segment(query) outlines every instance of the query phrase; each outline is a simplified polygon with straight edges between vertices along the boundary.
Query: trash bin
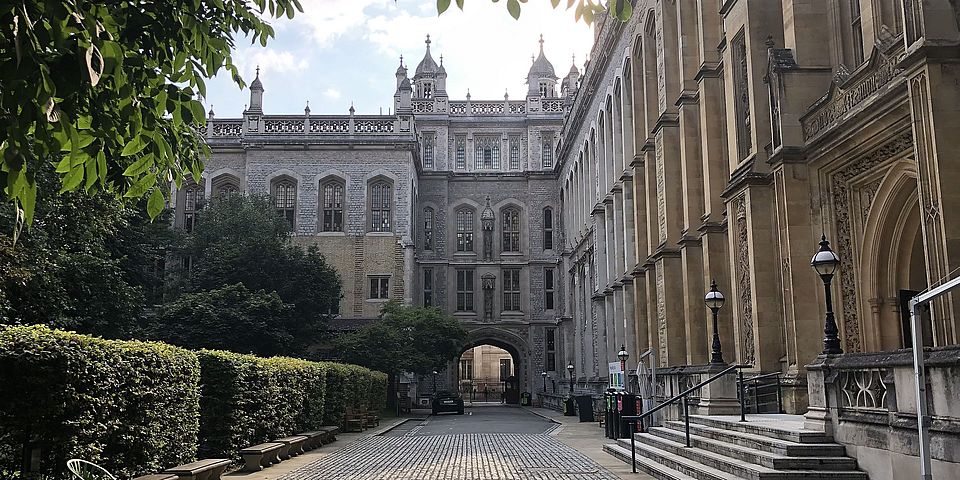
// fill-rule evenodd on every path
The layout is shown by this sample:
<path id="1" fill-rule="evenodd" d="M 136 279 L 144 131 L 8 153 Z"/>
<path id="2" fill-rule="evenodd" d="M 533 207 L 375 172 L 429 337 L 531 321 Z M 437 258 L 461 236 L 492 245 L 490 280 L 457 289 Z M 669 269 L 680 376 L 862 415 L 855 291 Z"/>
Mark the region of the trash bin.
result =
<path id="1" fill-rule="evenodd" d="M 574 397 L 576 404 L 580 422 L 592 422 L 596 421 L 594 417 L 593 408 L 593 397 L 590 395 L 579 395 Z"/>
<path id="2" fill-rule="evenodd" d="M 530 406 L 531 404 L 531 394 L 528 392 L 522 392 L 520 400 L 520 404 L 523 406 Z"/>
<path id="3" fill-rule="evenodd" d="M 618 418 L 619 420 L 617 430 L 618 435 L 617 438 L 629 438 L 632 431 L 633 426 L 630 421 L 619 419 L 621 416 L 632 416 L 637 415 L 636 407 L 637 403 L 637 397 L 632 394 L 624 392 L 618 392 Z"/>
<path id="4" fill-rule="evenodd" d="M 604 424 L 605 436 L 608 438 L 615 438 L 614 425 L 614 416 L 616 404 L 615 401 L 615 396 L 612 391 L 608 391 L 604 393 L 604 404 L 605 408 L 604 415 Z"/>
<path id="5" fill-rule="evenodd" d="M 575 405 L 573 397 L 567 397 L 563 403 L 563 412 L 564 416 L 576 416 L 575 409 Z"/>

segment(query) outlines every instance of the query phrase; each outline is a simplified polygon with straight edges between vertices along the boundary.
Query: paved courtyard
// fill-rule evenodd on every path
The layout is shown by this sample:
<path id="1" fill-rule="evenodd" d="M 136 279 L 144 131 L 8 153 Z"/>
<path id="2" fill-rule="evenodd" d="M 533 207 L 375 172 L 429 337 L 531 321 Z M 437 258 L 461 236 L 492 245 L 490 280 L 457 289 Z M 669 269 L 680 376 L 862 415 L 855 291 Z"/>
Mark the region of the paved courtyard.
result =
<path id="1" fill-rule="evenodd" d="M 445 415 L 429 417 L 426 421 L 409 421 L 386 435 L 361 439 L 317 461 L 283 476 L 280 480 L 433 480 L 486 480 L 583 479 L 614 480 L 618 478 L 578 451 L 562 443 L 549 433 L 556 425 L 522 409 L 506 407 L 482 407 L 469 409 L 467 415 Z"/>

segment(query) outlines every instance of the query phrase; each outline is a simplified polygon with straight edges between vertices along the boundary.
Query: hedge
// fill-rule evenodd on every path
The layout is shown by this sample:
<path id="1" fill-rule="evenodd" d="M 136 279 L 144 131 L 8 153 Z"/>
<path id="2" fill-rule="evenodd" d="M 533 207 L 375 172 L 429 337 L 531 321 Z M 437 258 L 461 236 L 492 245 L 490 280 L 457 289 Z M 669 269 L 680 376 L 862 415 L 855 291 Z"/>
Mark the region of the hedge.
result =
<path id="1" fill-rule="evenodd" d="M 153 473 L 200 458 L 239 458 L 238 451 L 247 446 L 328 425 L 341 425 L 347 407 L 381 411 L 386 403 L 386 375 L 357 366 L 280 357 L 264 358 L 222 351 L 204 350 L 193 352 L 161 343 L 106 340 L 37 326 L 25 327 L 0 327 L 0 417 L 0 478 L 12 477 L 19 470 L 25 441 L 41 452 L 40 474 L 64 477 L 66 459 L 81 458 L 98 463 L 121 478 Z"/>
<path id="2" fill-rule="evenodd" d="M 199 367 L 196 355 L 189 351 L 161 343 L 112 341 L 50 329 L 43 326 L 0 327 L 0 409 L 0 474 L 13 476 L 10 472 L 20 470 L 21 451 L 27 442 L 31 451 L 39 448 L 39 473 L 66 478 L 65 463 L 68 458 L 82 458 L 98 463 L 119 476 L 127 477 L 159 471 L 166 467 L 195 460 L 199 413 Z"/>

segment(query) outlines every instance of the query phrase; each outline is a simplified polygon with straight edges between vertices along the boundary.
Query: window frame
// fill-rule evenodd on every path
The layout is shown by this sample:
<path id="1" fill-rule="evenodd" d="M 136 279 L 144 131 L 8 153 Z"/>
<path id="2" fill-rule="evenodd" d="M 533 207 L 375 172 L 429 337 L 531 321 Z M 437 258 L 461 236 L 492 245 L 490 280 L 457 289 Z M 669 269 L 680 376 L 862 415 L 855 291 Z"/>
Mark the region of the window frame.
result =
<path id="1" fill-rule="evenodd" d="M 455 312 L 475 312 L 475 269 L 456 269 L 456 299 Z"/>
<path id="2" fill-rule="evenodd" d="M 271 194 L 276 212 L 290 225 L 291 231 L 295 231 L 296 226 L 298 183 L 295 179 L 285 176 L 274 178 L 271 182 Z M 281 188 L 286 189 L 283 193 L 285 197 L 281 198 L 280 193 Z"/>
<path id="3" fill-rule="evenodd" d="M 545 331 L 545 340 L 544 344 L 545 348 L 545 366 L 544 370 L 550 372 L 556 372 L 556 328 L 547 328 Z"/>
<path id="4" fill-rule="evenodd" d="M 394 185 L 391 180 L 384 178 L 375 178 L 369 182 L 368 187 L 368 232 L 387 233 L 392 232 L 393 224 Z M 385 189 L 385 192 L 377 192 L 381 189 Z"/>
<path id="5" fill-rule="evenodd" d="M 423 154 L 424 168 L 434 168 L 435 154 L 435 136 L 431 133 L 423 133 Z"/>
<path id="6" fill-rule="evenodd" d="M 457 137 L 455 141 L 456 142 L 455 149 L 455 168 L 458 170 L 466 170 L 465 155 L 465 138 L 461 137 Z"/>
<path id="7" fill-rule="evenodd" d="M 555 310 L 556 306 L 555 304 L 556 284 L 556 269 L 552 267 L 544 267 L 544 310 L 547 311 Z"/>
<path id="8" fill-rule="evenodd" d="M 183 224 L 183 230 L 188 233 L 192 232 L 196 226 L 197 214 L 202 209 L 205 198 L 205 190 L 203 186 L 199 184 L 192 184 L 184 187 Z"/>
<path id="9" fill-rule="evenodd" d="M 475 245 L 474 241 L 475 227 L 475 210 L 468 207 L 463 207 L 455 211 L 456 231 L 456 252 L 465 253 L 475 253 Z"/>
<path id="10" fill-rule="evenodd" d="M 512 206 L 501 209 L 501 252 L 506 253 L 521 253 L 520 236 L 522 228 L 521 224 L 520 209 Z"/>
<path id="11" fill-rule="evenodd" d="M 423 289 L 422 287 L 423 295 L 423 307 L 430 307 L 434 306 L 433 295 L 433 289 L 434 280 L 432 267 L 425 267 L 423 270 Z"/>
<path id="12" fill-rule="evenodd" d="M 508 165 L 510 170 L 520 170 L 520 142 L 519 137 L 510 137 L 509 142 L 509 161 Z"/>
<path id="13" fill-rule="evenodd" d="M 543 222 L 542 226 L 543 236 L 543 250 L 553 250 L 554 244 L 553 231 L 554 233 L 554 219 L 553 210 L 550 206 L 543 209 Z"/>
<path id="14" fill-rule="evenodd" d="M 554 166 L 553 153 L 553 145 L 554 139 L 552 134 L 546 134 L 542 137 L 541 146 L 542 147 L 541 154 L 541 167 L 544 169 L 552 169 Z"/>
<path id="15" fill-rule="evenodd" d="M 324 180 L 320 186 L 320 197 L 321 215 L 320 219 L 322 232 L 344 232 L 346 186 L 344 181 L 338 178 Z M 328 204 L 327 189 L 333 187 L 333 202 Z M 336 188 L 340 188 L 339 206 L 337 206 L 336 197 Z M 339 224 L 337 224 L 338 216 L 339 213 Z M 329 225 L 328 222 L 328 214 L 329 216 Z"/>
<path id="16" fill-rule="evenodd" d="M 505 312 L 522 312 L 522 301 L 520 275 L 521 269 L 517 268 L 508 268 L 503 270 L 502 293 L 502 306 L 501 310 Z"/>
<path id="17" fill-rule="evenodd" d="M 367 275 L 369 288 L 368 295 L 368 300 L 390 300 L 390 275 Z"/>
<path id="18" fill-rule="evenodd" d="M 424 236 L 423 247 L 424 250 L 433 251 L 433 237 L 435 222 L 435 210 L 430 206 L 424 208 L 423 212 L 424 216 L 423 223 L 423 232 Z"/>

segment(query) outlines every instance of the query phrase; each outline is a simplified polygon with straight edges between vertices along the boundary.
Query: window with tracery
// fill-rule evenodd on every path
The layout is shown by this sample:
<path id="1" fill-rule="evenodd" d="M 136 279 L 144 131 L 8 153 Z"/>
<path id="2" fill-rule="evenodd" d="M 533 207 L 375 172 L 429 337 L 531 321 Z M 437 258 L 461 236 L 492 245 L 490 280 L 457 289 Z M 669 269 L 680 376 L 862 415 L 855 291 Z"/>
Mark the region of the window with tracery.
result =
<path id="1" fill-rule="evenodd" d="M 344 204 L 344 186 L 342 182 L 337 180 L 334 180 L 323 183 L 321 188 L 322 202 L 322 231 L 327 232 L 343 232 Z"/>
<path id="2" fill-rule="evenodd" d="M 552 209 L 548 207 L 543 210 L 543 250 L 553 250 L 553 218 Z"/>
<path id="3" fill-rule="evenodd" d="M 456 139 L 456 154 L 455 165 L 458 170 L 462 170 L 466 168 L 465 165 L 465 139 L 461 137 Z"/>
<path id="4" fill-rule="evenodd" d="M 424 268 L 423 273 L 423 306 L 428 307 L 433 306 L 433 268 Z"/>
<path id="5" fill-rule="evenodd" d="M 552 136 L 544 136 L 542 144 L 542 167 L 546 169 L 553 167 L 553 140 Z"/>
<path id="6" fill-rule="evenodd" d="M 520 252 L 520 214 L 519 210 L 513 208 L 509 208 L 502 211 L 502 252 Z"/>
<path id="7" fill-rule="evenodd" d="M 462 209 L 457 211 L 456 215 L 457 227 L 457 252 L 474 252 L 473 238 L 474 232 L 474 214 L 473 210 L 467 209 Z"/>
<path id="8" fill-rule="evenodd" d="M 424 241 L 423 248 L 426 250 L 432 250 L 433 240 L 433 234 L 435 217 L 434 208 L 428 207 L 424 209 Z"/>
<path id="9" fill-rule="evenodd" d="M 456 311 L 465 312 L 469 312 L 474 311 L 474 279 L 475 271 L 472 269 L 460 269 L 456 271 L 457 278 L 456 281 L 456 293 L 457 297 L 456 304 Z"/>
<path id="10" fill-rule="evenodd" d="M 423 138 L 423 152 L 424 168 L 434 168 L 434 160 L 435 140 L 432 134 L 429 135 L 425 134 Z"/>
<path id="11" fill-rule="evenodd" d="M 520 269 L 507 269 L 503 271 L 504 276 L 503 283 L 503 311 L 520 311 L 521 307 L 520 302 L 521 298 L 520 289 Z"/>
<path id="12" fill-rule="evenodd" d="M 286 220 L 290 227 L 294 230 L 295 224 L 296 188 L 296 184 L 292 179 L 284 178 L 274 182 L 272 192 L 276 210 L 279 215 Z"/>
<path id="13" fill-rule="evenodd" d="M 487 169 L 500 170 L 500 142 L 499 137 L 495 138 L 481 138 L 476 140 L 475 152 L 478 165 L 477 166 L 482 169 Z"/>
<path id="14" fill-rule="evenodd" d="M 375 232 L 387 232 L 391 231 L 391 216 L 393 204 L 393 200 L 392 183 L 385 180 L 374 181 L 370 186 L 370 231 Z"/>
<path id="15" fill-rule="evenodd" d="M 734 82 L 734 110 L 736 117 L 736 123 L 737 143 L 739 160 L 746 158 L 752 150 L 752 137 L 749 92 L 749 71 L 744 32 L 741 30 L 732 41 L 732 51 Z"/>
<path id="16" fill-rule="evenodd" d="M 195 226 L 197 213 L 202 206 L 204 199 L 204 189 L 199 185 L 191 185 L 185 188 L 185 197 L 183 215 L 183 227 L 186 232 L 192 232 Z"/>
<path id="17" fill-rule="evenodd" d="M 553 310 L 555 307 L 555 268 L 544 268 L 544 310 Z"/>
<path id="18" fill-rule="evenodd" d="M 511 137 L 509 143 L 509 168 L 512 170 L 520 170 L 520 141 L 518 137 Z"/>
<path id="19" fill-rule="evenodd" d="M 225 182 L 214 186 L 214 197 L 217 197 L 231 195 L 239 193 L 239 188 L 236 184 L 229 182 Z"/>

